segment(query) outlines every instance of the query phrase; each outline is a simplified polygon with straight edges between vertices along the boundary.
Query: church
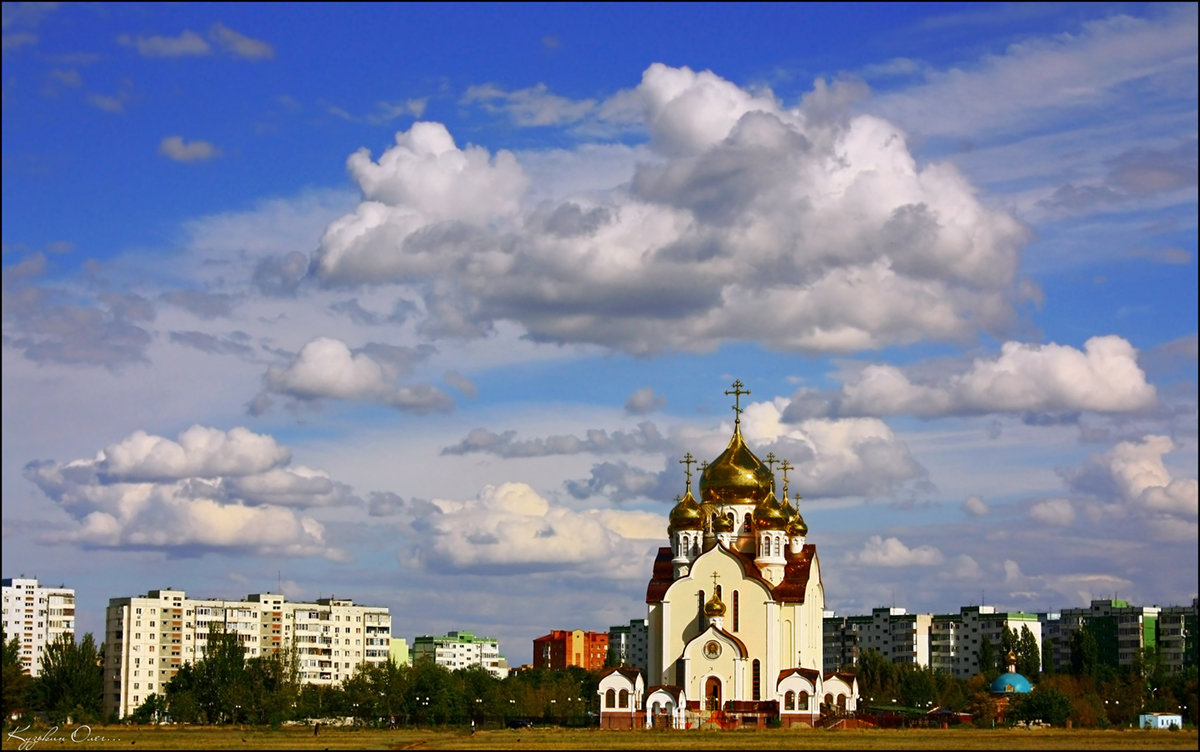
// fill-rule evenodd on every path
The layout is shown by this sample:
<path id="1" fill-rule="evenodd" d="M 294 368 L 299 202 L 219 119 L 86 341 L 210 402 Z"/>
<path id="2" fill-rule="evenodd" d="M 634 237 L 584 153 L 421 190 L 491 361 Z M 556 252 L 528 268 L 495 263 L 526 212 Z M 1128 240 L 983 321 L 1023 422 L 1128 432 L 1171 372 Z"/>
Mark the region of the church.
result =
<path id="1" fill-rule="evenodd" d="M 603 673 L 599 685 L 602 728 L 618 729 L 657 727 L 682 729 L 817 725 L 825 720 L 857 709 L 858 685 L 853 673 L 822 673 L 824 594 L 816 546 L 808 541 L 808 526 L 788 495 L 787 471 L 793 466 L 770 453 L 761 461 L 746 444 L 740 431 L 740 397 L 749 393 L 738 380 L 724 393 L 734 395 L 735 426 L 728 447 L 715 459 L 701 466 L 698 501 L 692 493 L 691 453 L 684 456 L 686 490 L 671 510 L 666 533 L 670 545 L 659 549 L 646 593 L 648 634 L 648 676 L 631 667 L 610 668 Z M 781 496 L 776 494 L 775 465 L 782 474 Z"/>

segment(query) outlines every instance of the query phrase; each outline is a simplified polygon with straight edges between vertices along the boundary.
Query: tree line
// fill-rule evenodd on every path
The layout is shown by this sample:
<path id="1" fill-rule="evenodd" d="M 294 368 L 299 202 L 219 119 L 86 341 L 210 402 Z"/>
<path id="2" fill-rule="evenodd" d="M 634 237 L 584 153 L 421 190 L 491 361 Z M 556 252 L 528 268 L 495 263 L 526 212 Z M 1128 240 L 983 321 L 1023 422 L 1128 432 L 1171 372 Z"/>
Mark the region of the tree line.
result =
<path id="1" fill-rule="evenodd" d="M 451 671 L 428 660 L 409 665 L 367 663 L 338 687 L 301 682 L 296 648 L 261 656 L 248 656 L 236 633 L 213 632 L 209 636 L 206 656 L 181 667 L 159 694 L 151 695 L 127 720 L 142 723 L 166 721 L 207 724 L 274 724 L 307 719 L 349 719 L 358 724 L 410 726 L 499 725 L 516 718 L 566 725 L 593 725 L 599 710 L 597 692 L 600 673 L 577 668 L 524 670 L 498 680 L 479 666 Z M 1036 685 L 1031 693 L 1013 698 L 1006 714 L 1006 721 L 1040 720 L 1057 726 L 1098 727 L 1130 725 L 1146 711 L 1183 712 L 1186 723 L 1197 723 L 1197 667 L 1193 664 L 1173 674 L 1162 665 L 1153 649 L 1145 649 L 1131 667 L 1118 667 L 1098 650 L 1095 637 L 1086 626 L 1072 634 L 1070 664 L 1062 674 L 1026 627 L 1018 633 L 1006 628 L 997 647 L 983 639 L 978 655 L 983 671 L 968 679 L 908 663 L 893 663 L 871 649 L 844 670 L 856 674 L 863 706 L 902 709 L 915 715 L 936 708 L 971 714 L 975 724 L 990 727 L 998 714 L 990 683 L 1007 670 L 1010 654 L 1019 672 Z M 14 711 L 43 716 L 52 723 L 118 721 L 103 716 L 103 649 L 88 633 L 78 643 L 68 635 L 47 646 L 36 679 L 23 672 L 17 638 L 3 643 L 3 707 L 6 721 Z"/>

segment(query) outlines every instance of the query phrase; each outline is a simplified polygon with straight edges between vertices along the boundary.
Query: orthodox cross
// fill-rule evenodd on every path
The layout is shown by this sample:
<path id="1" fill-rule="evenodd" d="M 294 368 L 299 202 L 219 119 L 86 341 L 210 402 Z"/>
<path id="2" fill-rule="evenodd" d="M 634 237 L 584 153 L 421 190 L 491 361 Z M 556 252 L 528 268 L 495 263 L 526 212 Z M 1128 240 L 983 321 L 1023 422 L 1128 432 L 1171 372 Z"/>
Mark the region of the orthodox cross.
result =
<path id="1" fill-rule="evenodd" d="M 684 458 L 680 460 L 680 464 L 685 464 L 686 467 L 685 472 L 687 483 L 687 488 L 690 492 L 690 485 L 692 474 L 690 469 L 690 465 L 696 462 L 693 456 L 688 452 L 684 454 Z"/>
<path id="2" fill-rule="evenodd" d="M 780 466 L 783 477 L 783 486 L 784 490 L 783 494 L 785 499 L 787 498 L 788 486 L 788 478 L 787 471 L 795 467 L 785 459 L 781 461 Z"/>
<path id="3" fill-rule="evenodd" d="M 740 414 L 742 410 L 740 407 L 740 396 L 744 394 L 748 395 L 751 391 L 742 389 L 743 384 L 739 379 L 732 383 L 733 390 L 725 390 L 725 394 L 731 394 L 735 395 L 735 405 L 733 408 L 735 411 L 735 426 L 740 425 Z"/>
<path id="4" fill-rule="evenodd" d="M 773 471 L 775 463 L 779 461 L 772 451 L 767 453 L 765 460 L 765 464 L 767 464 L 769 470 L 771 475 L 772 483 L 774 483 L 774 475 Z"/>
<path id="5" fill-rule="evenodd" d="M 718 571 L 714 570 L 712 574 L 714 585 L 714 593 L 718 598 L 720 595 L 720 587 L 718 584 Z"/>

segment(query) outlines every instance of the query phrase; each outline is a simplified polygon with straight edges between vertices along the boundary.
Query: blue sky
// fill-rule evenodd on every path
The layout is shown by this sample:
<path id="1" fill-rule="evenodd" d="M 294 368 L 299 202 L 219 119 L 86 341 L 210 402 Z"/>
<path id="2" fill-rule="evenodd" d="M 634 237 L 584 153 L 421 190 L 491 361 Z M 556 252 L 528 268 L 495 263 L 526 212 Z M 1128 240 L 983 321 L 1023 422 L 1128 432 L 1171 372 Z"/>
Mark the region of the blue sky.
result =
<path id="1" fill-rule="evenodd" d="M 280 588 L 292 600 L 333 595 L 390 607 L 399 637 L 464 629 L 497 637 L 513 665 L 529 661 L 532 639 L 554 628 L 604 629 L 645 615 L 644 590 L 673 498 L 684 491 L 683 454 L 714 459 L 732 433 L 731 382 L 745 383 L 743 430 L 754 452 L 790 460 L 789 485 L 817 543 L 829 609 L 849 615 L 887 604 L 937 613 L 984 601 L 1001 608 L 1043 612 L 1115 596 L 1146 605 L 1188 603 L 1197 595 L 1197 13 L 1195 4 L 100 4 L 6 3 L 3 7 L 3 573 L 77 588 L 80 630 L 100 633 L 107 599 L 170 587 L 227 599 Z"/>

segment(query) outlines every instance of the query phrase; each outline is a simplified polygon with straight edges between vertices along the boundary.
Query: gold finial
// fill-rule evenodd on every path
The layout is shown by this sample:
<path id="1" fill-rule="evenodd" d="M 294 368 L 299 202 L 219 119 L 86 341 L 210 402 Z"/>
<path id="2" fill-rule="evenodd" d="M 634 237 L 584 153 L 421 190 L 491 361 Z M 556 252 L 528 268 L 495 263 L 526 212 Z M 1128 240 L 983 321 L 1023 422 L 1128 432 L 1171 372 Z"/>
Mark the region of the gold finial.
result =
<path id="1" fill-rule="evenodd" d="M 686 468 L 685 470 L 687 489 L 690 493 L 690 485 L 692 474 L 690 469 L 690 465 L 696 462 L 693 456 L 688 452 L 684 454 L 684 458 L 680 460 L 680 464 L 685 464 Z"/>
<path id="2" fill-rule="evenodd" d="M 712 574 L 713 581 L 714 585 L 714 595 L 719 587 L 718 583 L 718 579 L 719 575 L 717 570 L 714 570 Z"/>
<path id="3" fill-rule="evenodd" d="M 724 394 L 731 394 L 735 395 L 735 404 L 733 408 L 735 412 L 735 430 L 740 427 L 740 415 L 742 411 L 740 407 L 740 396 L 743 394 L 749 395 L 751 391 L 741 389 L 744 385 L 739 379 L 732 383 L 733 390 L 725 390 Z"/>
<path id="4" fill-rule="evenodd" d="M 780 463 L 783 479 L 783 496 L 786 500 L 788 492 L 788 478 L 787 471 L 794 468 L 788 460 L 784 459 Z"/>

